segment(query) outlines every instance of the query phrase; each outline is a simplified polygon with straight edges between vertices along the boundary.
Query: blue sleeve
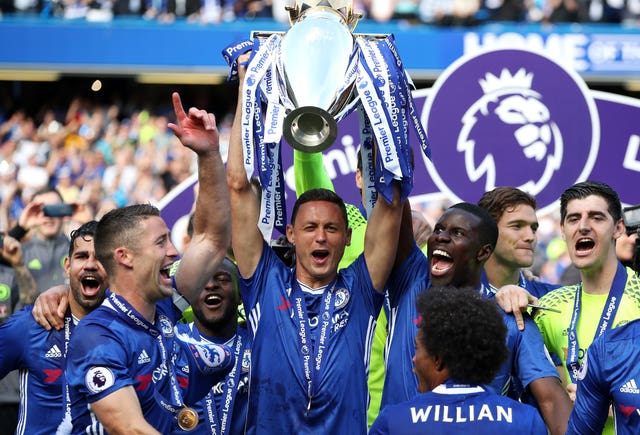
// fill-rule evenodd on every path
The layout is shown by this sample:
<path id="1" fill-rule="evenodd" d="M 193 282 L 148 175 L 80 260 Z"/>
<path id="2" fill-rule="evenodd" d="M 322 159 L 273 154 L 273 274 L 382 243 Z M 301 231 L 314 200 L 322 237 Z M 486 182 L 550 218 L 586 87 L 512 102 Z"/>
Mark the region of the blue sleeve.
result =
<path id="1" fill-rule="evenodd" d="M 605 381 L 601 363 L 606 356 L 604 350 L 602 336 L 593 342 L 588 349 L 586 358 L 583 361 L 583 365 L 582 370 L 586 371 L 583 379 L 578 382 L 575 405 L 569 420 L 567 434 L 585 435 L 592 434 L 601 434 L 608 416 L 609 405 L 611 400 Z"/>
<path id="2" fill-rule="evenodd" d="M 389 407 L 382 410 L 374 422 L 369 430 L 368 435 L 385 435 L 390 433 L 389 429 L 388 420 L 387 416 Z"/>
<path id="3" fill-rule="evenodd" d="M 413 249 L 407 258 L 397 268 L 393 270 L 388 280 L 386 285 L 389 295 L 390 304 L 393 307 L 398 305 L 398 301 L 409 291 L 414 290 L 418 287 L 417 293 L 425 289 L 429 286 L 429 263 L 427 258 L 414 242 Z"/>
<path id="4" fill-rule="evenodd" d="M 72 335 L 69 345 L 65 375 L 70 388 L 74 388 L 91 403 L 103 398 L 116 391 L 129 385 L 133 385 L 134 381 L 131 376 L 130 362 L 125 351 L 126 346 L 111 333 L 109 325 L 99 326 L 95 324 L 84 325 L 80 323 Z M 86 380 L 100 378 L 100 382 L 96 381 L 88 385 Z"/>
<path id="5" fill-rule="evenodd" d="M 28 344 L 29 331 L 36 326 L 28 321 L 33 319 L 31 312 L 32 306 L 29 305 L 11 316 L 0 326 L 0 341 L 2 348 L 0 355 L 0 380 L 10 372 L 23 366 L 25 345 Z"/>
<path id="6" fill-rule="evenodd" d="M 267 283 L 279 281 L 284 287 L 288 287 L 290 283 L 291 270 L 285 265 L 264 240 L 263 243 L 263 248 L 261 257 L 252 277 L 240 279 L 240 290 L 245 310 L 248 314 L 253 309 L 260 300 L 268 296 L 263 294 L 265 292 L 279 292 L 284 294 L 285 288 L 268 288 Z"/>
<path id="7" fill-rule="evenodd" d="M 507 315 L 510 320 L 509 325 L 510 333 L 517 334 L 514 363 L 514 371 L 520 381 L 525 388 L 534 380 L 545 377 L 550 377 L 559 378 L 558 373 L 546 350 L 542 336 L 536 324 L 526 312 L 524 315 L 525 327 L 524 331 L 518 331 L 513 316 Z"/>
<path id="8" fill-rule="evenodd" d="M 554 290 L 562 286 L 558 284 L 551 284 L 538 281 L 527 281 L 526 284 L 528 292 L 532 295 L 538 298 L 542 297 L 553 290 Z"/>

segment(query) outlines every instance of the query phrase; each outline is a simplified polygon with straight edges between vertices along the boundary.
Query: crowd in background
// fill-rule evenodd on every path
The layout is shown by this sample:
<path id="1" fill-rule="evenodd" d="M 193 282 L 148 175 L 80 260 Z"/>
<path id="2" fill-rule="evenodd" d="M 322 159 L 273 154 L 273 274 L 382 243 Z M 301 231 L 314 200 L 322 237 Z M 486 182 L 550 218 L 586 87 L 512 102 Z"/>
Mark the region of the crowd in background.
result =
<path id="1" fill-rule="evenodd" d="M 46 187 L 54 187 L 60 191 L 65 202 L 83 204 L 90 218 L 98 218 L 111 209 L 137 203 L 156 203 L 176 186 L 194 173 L 196 164 L 193 154 L 184 149 L 166 126 L 171 119 L 168 113 L 159 108 L 133 108 L 115 104 L 100 104 L 85 98 L 75 98 L 63 111 L 50 106 L 35 115 L 18 108 L 0 113 L 0 228 L 7 229 L 14 225 L 34 192 Z M 533 271 L 546 282 L 559 283 L 564 270 L 570 263 L 565 244 L 560 237 L 558 213 L 552 213 L 539 217 L 537 261 Z M 414 207 L 421 210 L 432 224 L 450 204 L 445 199 L 426 203 L 414 203 Z M 226 153 L 230 131 L 231 115 L 218 117 L 223 157 Z M 68 222 L 70 231 L 75 223 Z"/>
<path id="2" fill-rule="evenodd" d="M 354 10 L 362 14 L 364 18 L 380 22 L 395 20 L 417 25 L 422 24 L 468 26 L 494 21 L 535 22 L 592 22 L 637 24 L 640 17 L 640 0 L 354 0 Z M 293 0 L 0 0 L 0 13 L 50 17 L 55 16 L 67 19 L 85 19 L 91 21 L 108 21 L 116 17 L 136 17 L 168 23 L 180 20 L 205 24 L 213 24 L 241 19 L 267 18 L 286 23 L 289 18 L 285 6 L 293 4 Z"/>

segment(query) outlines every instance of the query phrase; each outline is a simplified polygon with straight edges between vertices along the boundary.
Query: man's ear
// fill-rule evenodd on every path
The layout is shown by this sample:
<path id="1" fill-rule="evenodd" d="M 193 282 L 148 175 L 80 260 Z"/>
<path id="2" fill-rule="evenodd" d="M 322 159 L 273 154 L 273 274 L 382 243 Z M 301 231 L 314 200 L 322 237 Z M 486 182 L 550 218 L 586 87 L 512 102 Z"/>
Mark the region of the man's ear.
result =
<path id="1" fill-rule="evenodd" d="M 484 244 L 478 251 L 476 257 L 478 262 L 481 263 L 485 262 L 491 255 L 493 251 L 493 247 L 489 244 Z"/>
<path id="2" fill-rule="evenodd" d="M 290 243 L 295 244 L 295 238 L 293 228 L 294 227 L 290 224 L 289 223 L 286 227 L 286 235 L 287 239 Z"/>
<path id="3" fill-rule="evenodd" d="M 117 264 L 121 264 L 129 268 L 133 267 L 133 258 L 132 254 L 130 250 L 124 247 L 120 247 L 115 250 L 114 255 L 114 259 Z"/>
<path id="4" fill-rule="evenodd" d="M 619 220 L 616 224 L 614 231 L 613 238 L 617 239 L 623 235 L 626 231 L 626 227 L 624 223 L 623 219 L 619 219 Z"/>

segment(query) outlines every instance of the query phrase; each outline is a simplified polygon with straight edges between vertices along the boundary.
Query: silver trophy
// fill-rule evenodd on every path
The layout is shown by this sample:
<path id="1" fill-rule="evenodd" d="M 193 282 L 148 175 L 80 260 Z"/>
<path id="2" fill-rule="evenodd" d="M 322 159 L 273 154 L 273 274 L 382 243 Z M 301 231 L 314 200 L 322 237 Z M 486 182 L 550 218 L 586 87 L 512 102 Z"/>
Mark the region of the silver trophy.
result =
<path id="1" fill-rule="evenodd" d="M 287 7 L 292 25 L 283 38 L 280 55 L 281 73 L 286 88 L 282 90 L 295 108 L 287 113 L 283 125 L 283 134 L 288 143 L 296 149 L 307 153 L 320 152 L 329 147 L 336 139 L 338 130 L 336 118 L 355 97 L 352 84 L 345 87 L 345 75 L 351 62 L 354 51 L 354 37 L 352 33 L 361 15 L 353 13 L 351 0 L 297 0 L 295 7 Z"/>

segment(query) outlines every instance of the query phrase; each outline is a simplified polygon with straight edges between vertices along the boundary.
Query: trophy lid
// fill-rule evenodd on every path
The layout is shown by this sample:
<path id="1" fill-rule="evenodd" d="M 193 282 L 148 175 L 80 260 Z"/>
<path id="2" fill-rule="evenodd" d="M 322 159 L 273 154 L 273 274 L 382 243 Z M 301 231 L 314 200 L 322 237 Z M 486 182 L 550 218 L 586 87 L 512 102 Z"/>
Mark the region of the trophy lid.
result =
<path id="1" fill-rule="evenodd" d="M 306 10 L 317 7 L 327 7 L 333 9 L 341 14 L 344 18 L 349 28 L 353 31 L 362 15 L 353 12 L 353 0 L 295 0 L 295 7 L 287 6 L 286 8 L 289 12 L 290 18 L 290 22 L 292 25 L 300 19 Z"/>

